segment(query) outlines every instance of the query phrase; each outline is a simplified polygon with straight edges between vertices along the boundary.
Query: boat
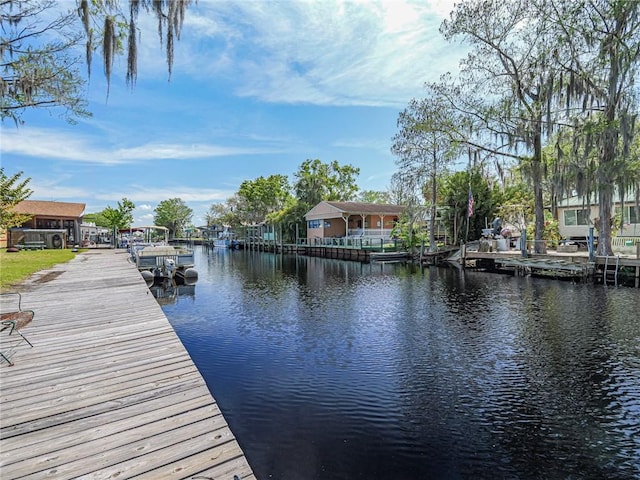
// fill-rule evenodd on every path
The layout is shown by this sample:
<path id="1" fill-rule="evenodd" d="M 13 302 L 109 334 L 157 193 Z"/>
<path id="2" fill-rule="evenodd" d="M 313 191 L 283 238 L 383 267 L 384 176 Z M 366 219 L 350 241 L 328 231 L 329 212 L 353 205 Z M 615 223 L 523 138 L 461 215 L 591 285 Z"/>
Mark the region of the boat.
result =
<path id="1" fill-rule="evenodd" d="M 194 253 L 191 249 L 169 245 L 166 239 L 166 227 L 152 226 L 154 227 L 137 227 L 144 230 L 146 235 L 152 229 L 165 231 L 165 240 L 158 242 L 131 242 L 128 247 L 131 260 L 136 266 L 148 285 L 152 285 L 157 279 L 163 280 L 165 279 L 174 280 L 177 275 L 187 283 L 193 284 L 197 279 L 197 272 L 194 268 Z"/>
<path id="2" fill-rule="evenodd" d="M 167 245 L 151 245 L 136 245 L 132 246 L 132 256 L 135 260 L 136 266 L 148 283 L 152 283 L 157 279 L 168 279 L 172 280 L 177 276 L 192 282 L 197 278 L 197 272 L 194 268 L 194 254 L 192 250 L 186 248 Z"/>
<path id="3" fill-rule="evenodd" d="M 234 248 L 238 248 L 239 242 L 235 238 L 235 234 L 229 229 L 231 227 L 225 226 L 223 231 L 219 232 L 218 237 L 214 241 L 214 247 L 221 248 L 228 248 L 232 249 Z"/>

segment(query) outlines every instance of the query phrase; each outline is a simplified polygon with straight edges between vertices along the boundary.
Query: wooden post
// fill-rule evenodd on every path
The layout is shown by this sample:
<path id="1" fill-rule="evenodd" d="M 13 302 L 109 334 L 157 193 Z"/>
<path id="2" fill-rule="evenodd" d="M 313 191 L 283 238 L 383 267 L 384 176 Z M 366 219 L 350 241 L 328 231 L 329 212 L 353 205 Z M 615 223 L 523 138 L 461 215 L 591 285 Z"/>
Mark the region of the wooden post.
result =
<path id="1" fill-rule="evenodd" d="M 589 262 L 594 262 L 595 260 L 595 248 L 594 227 L 589 227 L 588 240 L 588 242 Z"/>
<path id="2" fill-rule="evenodd" d="M 462 268 L 465 268 L 466 264 L 466 259 L 465 261 L 466 253 L 466 245 L 467 244 L 463 243 L 461 245 L 461 255 L 460 260 Z"/>

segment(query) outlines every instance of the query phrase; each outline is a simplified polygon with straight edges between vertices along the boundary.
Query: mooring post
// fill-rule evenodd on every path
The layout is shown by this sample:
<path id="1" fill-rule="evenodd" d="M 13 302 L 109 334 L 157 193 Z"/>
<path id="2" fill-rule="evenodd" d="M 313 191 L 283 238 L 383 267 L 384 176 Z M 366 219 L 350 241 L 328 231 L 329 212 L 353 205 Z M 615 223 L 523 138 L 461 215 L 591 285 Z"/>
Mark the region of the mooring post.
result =
<path id="1" fill-rule="evenodd" d="M 595 262 L 595 253 L 594 242 L 595 244 L 594 235 L 594 227 L 589 227 L 588 240 L 588 242 L 589 262 Z"/>
<path id="2" fill-rule="evenodd" d="M 463 241 L 463 243 L 461 243 L 461 253 L 460 260 L 462 268 L 465 268 L 466 264 L 466 245 Z"/>

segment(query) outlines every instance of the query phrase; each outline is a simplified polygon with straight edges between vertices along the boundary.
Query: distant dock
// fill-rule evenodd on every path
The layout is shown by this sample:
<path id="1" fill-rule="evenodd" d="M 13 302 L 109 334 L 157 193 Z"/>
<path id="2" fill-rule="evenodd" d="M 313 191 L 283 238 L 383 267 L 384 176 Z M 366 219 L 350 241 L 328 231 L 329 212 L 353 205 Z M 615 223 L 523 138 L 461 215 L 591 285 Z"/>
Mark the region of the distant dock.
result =
<path id="1" fill-rule="evenodd" d="M 536 275 L 557 278 L 566 278 L 584 282 L 591 281 L 596 283 L 616 285 L 624 280 L 636 288 L 640 288 L 640 259 L 622 255 L 614 256 L 598 256 L 590 263 L 587 252 L 565 253 L 551 252 L 547 254 L 530 254 L 526 257 L 521 256 L 520 252 L 515 250 L 504 252 L 481 252 L 467 250 L 462 254 L 452 257 L 453 261 L 458 262 L 465 268 L 476 268 L 492 271 L 510 273 L 517 276 Z"/>
<path id="2" fill-rule="evenodd" d="M 252 470 L 202 377 L 134 265 L 127 262 L 126 252 L 110 250 L 94 250 L 78 255 L 73 261 L 36 274 L 20 288 L 24 307 L 35 310 L 34 322 L 22 331 L 35 347 L 22 347 L 13 357 L 15 366 L 0 366 L 0 477 L 4 480 L 23 478 L 68 478 L 229 479 L 256 480 Z"/>

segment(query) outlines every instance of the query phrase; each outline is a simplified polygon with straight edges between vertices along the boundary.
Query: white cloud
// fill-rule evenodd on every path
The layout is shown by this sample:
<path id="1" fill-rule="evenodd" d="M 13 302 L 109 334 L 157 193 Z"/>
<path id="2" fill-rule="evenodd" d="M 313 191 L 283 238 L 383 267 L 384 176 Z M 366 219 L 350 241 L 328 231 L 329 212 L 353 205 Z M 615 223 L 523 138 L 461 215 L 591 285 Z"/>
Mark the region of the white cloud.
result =
<path id="1" fill-rule="evenodd" d="M 135 203 L 139 202 L 148 203 L 158 203 L 169 198 L 179 198 L 186 202 L 207 202 L 211 203 L 216 202 L 223 201 L 230 197 L 234 192 L 230 190 L 213 189 L 205 188 L 196 188 L 189 186 L 172 185 L 160 188 L 154 188 L 145 186 L 135 185 L 127 185 L 125 189 L 120 191 L 98 192 L 93 196 L 98 199 L 109 200 L 127 198 Z M 149 210 L 145 206 L 144 210 Z"/>
<path id="2" fill-rule="evenodd" d="M 458 62 L 465 52 L 459 45 L 447 43 L 439 32 L 439 26 L 453 8 L 455 0 L 389 0 L 255 1 L 216 1 L 203 0 L 188 7 L 180 40 L 175 42 L 173 76 L 191 75 L 202 79 L 223 78 L 232 85 L 237 95 L 257 98 L 265 102 L 340 105 L 396 106 L 406 104 L 408 99 L 421 94 L 421 88 L 425 81 L 436 81 L 445 71 L 458 71 Z M 138 80 L 162 77 L 169 78 L 164 47 L 160 46 L 157 33 L 157 21 L 153 15 L 139 15 L 137 25 L 140 32 L 138 46 Z M 123 84 L 127 58 L 123 55 L 117 57 L 111 88 Z M 100 100 L 104 100 L 105 90 L 101 76 L 95 76 L 100 84 L 97 90 Z M 101 60 L 96 53 L 93 70 L 99 69 Z"/>
<path id="3" fill-rule="evenodd" d="M 146 214 L 137 216 L 136 217 L 134 213 L 134 224 L 138 225 L 147 224 L 153 224 L 154 214 L 150 213 L 151 214 Z"/>
<path id="4" fill-rule="evenodd" d="M 199 143 L 176 143 L 142 142 L 137 146 L 123 147 L 114 144 L 110 145 L 104 138 L 91 135 L 79 135 L 77 131 L 70 132 L 62 130 L 31 128 L 26 127 L 19 129 L 3 129 L 2 148 L 3 154 L 20 155 L 42 159 L 106 165 L 119 165 L 128 163 L 167 159 L 181 159 L 186 160 L 243 155 L 270 154 L 283 151 L 273 147 L 238 147 Z M 128 141 L 140 141 L 141 139 L 132 138 Z"/>
<path id="5" fill-rule="evenodd" d="M 158 203 L 169 198 L 180 198 L 186 202 L 203 202 L 209 204 L 224 201 L 235 193 L 235 189 L 194 188 L 188 185 L 170 185 L 156 188 L 137 184 L 120 185 L 120 189 L 105 186 L 104 190 L 98 190 L 87 187 L 71 187 L 65 185 L 70 181 L 63 174 L 52 179 L 42 178 L 35 176 L 28 185 L 34 192 L 31 198 L 41 200 L 66 201 L 83 201 L 77 199 L 91 199 L 92 204 L 101 205 L 98 210 L 102 209 L 108 205 L 114 206 L 125 197 L 136 204 L 136 209 L 145 212 L 151 212 Z"/>
<path id="6" fill-rule="evenodd" d="M 238 95 L 255 97 L 267 102 L 304 103 L 327 105 L 404 105 L 409 98 L 420 94 L 424 81 L 435 81 L 444 72 L 456 70 L 459 57 L 455 51 L 457 47 L 447 44 L 438 31 L 441 22 L 453 6 L 453 1 L 412 2 L 397 0 L 392 2 L 376 1 L 268 2 L 203 2 L 188 10 L 181 48 L 188 49 L 189 53 L 181 68 L 190 68 L 193 75 L 225 75 L 232 79 Z M 208 37 L 217 48 L 202 49 L 202 36 Z"/>
<path id="7" fill-rule="evenodd" d="M 55 181 L 37 178 L 34 178 L 29 182 L 28 187 L 34 192 L 30 199 L 53 201 L 69 201 L 69 199 L 88 198 L 92 198 L 92 192 L 84 188 L 71 186 L 61 184 L 66 180 L 61 177 L 55 180 Z"/>

